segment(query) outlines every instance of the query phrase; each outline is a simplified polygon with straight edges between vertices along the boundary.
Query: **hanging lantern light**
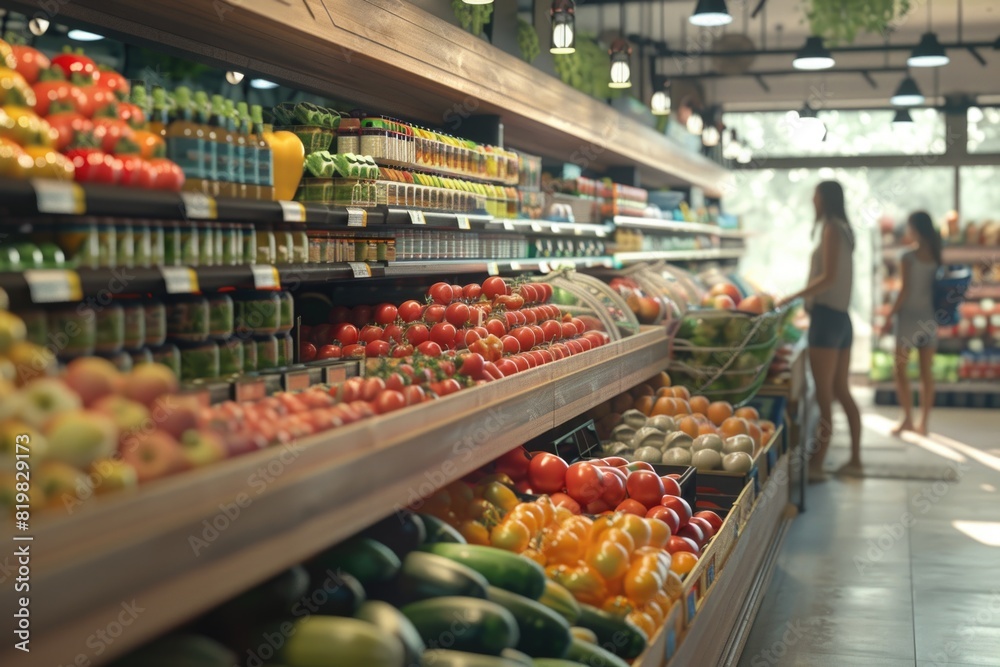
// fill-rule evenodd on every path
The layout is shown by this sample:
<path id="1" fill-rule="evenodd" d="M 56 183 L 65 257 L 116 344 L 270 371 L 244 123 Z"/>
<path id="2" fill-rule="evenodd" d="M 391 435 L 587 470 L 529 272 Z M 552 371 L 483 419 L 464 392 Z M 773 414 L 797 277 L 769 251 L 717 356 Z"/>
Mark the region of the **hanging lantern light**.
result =
<path id="1" fill-rule="evenodd" d="M 653 115 L 660 116 L 665 116 L 670 114 L 672 109 L 672 103 L 670 85 L 670 79 L 654 77 L 654 81 L 663 81 L 651 97 L 650 104 L 650 108 Z"/>
<path id="2" fill-rule="evenodd" d="M 737 160 L 743 149 L 742 143 L 740 142 L 736 129 L 732 129 L 728 131 L 728 136 L 723 149 L 723 157 L 728 160 Z"/>
<path id="3" fill-rule="evenodd" d="M 704 120 L 702 116 L 698 111 L 692 110 L 686 123 L 686 127 L 689 132 L 694 135 L 701 135 L 704 129 Z"/>
<path id="4" fill-rule="evenodd" d="M 611 81 L 608 87 L 616 89 L 626 89 L 632 86 L 631 80 L 630 63 L 631 48 L 629 44 L 626 40 L 619 38 L 613 43 L 609 52 L 611 57 L 611 64 L 610 73 Z"/>
<path id="5" fill-rule="evenodd" d="M 575 9 L 573 0 L 553 0 L 550 13 L 552 22 L 550 53 L 560 55 L 575 53 Z"/>
<path id="6" fill-rule="evenodd" d="M 716 147 L 720 142 L 721 138 L 721 134 L 715 125 L 711 125 L 705 127 L 702 133 L 702 142 L 705 147 Z"/>

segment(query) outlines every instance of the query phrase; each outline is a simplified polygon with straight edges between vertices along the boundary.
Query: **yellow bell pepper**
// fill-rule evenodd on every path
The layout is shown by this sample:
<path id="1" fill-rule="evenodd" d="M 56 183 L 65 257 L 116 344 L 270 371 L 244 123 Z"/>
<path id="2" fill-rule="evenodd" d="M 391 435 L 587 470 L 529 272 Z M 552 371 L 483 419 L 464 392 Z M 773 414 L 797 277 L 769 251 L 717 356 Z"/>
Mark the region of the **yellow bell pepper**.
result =
<path id="1" fill-rule="evenodd" d="M 0 136 L 0 177 L 19 179 L 27 178 L 33 164 L 32 158 L 26 154 L 18 144 L 11 140 Z"/>
<path id="2" fill-rule="evenodd" d="M 4 66 L 13 70 L 16 66 L 16 58 L 13 52 L 11 45 L 0 38 L 0 66 Z"/>
<path id="3" fill-rule="evenodd" d="M 44 178 L 60 180 L 74 180 L 75 168 L 73 162 L 68 158 L 52 148 L 38 145 L 30 145 L 23 148 L 25 154 L 34 161 L 30 171 L 29 178 Z"/>
<path id="4" fill-rule="evenodd" d="M 4 105 L 0 110 L 0 136 L 10 139 L 22 146 L 31 145 L 52 146 L 57 134 L 50 125 L 30 108 L 12 105 Z"/>
<path id="5" fill-rule="evenodd" d="M 12 68 L 0 66 L 0 104 L 8 104 L 34 108 L 36 101 L 36 96 L 32 88 L 21 74 Z"/>
<path id="6" fill-rule="evenodd" d="M 293 200 L 303 173 L 305 154 L 304 146 L 301 140 L 294 133 L 287 131 L 272 131 L 270 126 L 266 126 L 261 136 L 271 149 L 272 153 L 274 181 L 274 195 L 277 200 Z"/>

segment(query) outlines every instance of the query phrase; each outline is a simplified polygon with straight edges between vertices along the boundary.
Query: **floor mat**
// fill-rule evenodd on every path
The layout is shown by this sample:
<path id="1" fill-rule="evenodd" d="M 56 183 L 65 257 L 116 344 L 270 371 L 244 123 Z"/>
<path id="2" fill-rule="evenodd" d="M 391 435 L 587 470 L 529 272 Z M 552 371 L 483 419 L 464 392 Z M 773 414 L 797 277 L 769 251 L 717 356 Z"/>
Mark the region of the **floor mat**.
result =
<path id="1" fill-rule="evenodd" d="M 939 481 L 954 482 L 958 480 L 958 476 L 955 470 L 951 467 L 886 464 L 867 464 L 860 475 L 845 475 L 845 477 L 860 477 L 884 479 L 892 479 L 922 481 Z M 836 467 L 824 471 L 830 474 L 836 472 Z"/>

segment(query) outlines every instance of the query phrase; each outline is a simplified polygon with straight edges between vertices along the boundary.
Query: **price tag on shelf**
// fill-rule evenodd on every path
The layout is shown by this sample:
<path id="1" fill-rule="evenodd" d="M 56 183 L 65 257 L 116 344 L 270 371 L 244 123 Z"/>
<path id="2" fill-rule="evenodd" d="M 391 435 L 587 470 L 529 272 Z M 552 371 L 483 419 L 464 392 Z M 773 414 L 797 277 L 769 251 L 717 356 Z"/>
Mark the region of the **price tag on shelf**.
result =
<path id="1" fill-rule="evenodd" d="M 583 235 L 584 231 L 584 230 L 578 226 L 574 226 L 573 228 L 574 230 L 574 235 L 579 236 Z"/>
<path id="2" fill-rule="evenodd" d="M 52 214 L 58 214 L 81 215 L 85 213 L 85 195 L 81 186 L 74 182 L 39 179 L 33 179 L 31 182 L 36 195 L 36 208 L 39 213 Z"/>
<path id="3" fill-rule="evenodd" d="M 310 372 L 307 370 L 301 370 L 283 373 L 283 386 L 285 391 L 290 392 L 296 392 L 308 389 L 311 384 Z"/>
<path id="4" fill-rule="evenodd" d="M 348 262 L 347 264 L 351 269 L 355 278 L 369 278 L 372 276 L 370 266 L 364 262 Z"/>
<path id="5" fill-rule="evenodd" d="M 293 223 L 302 223 L 306 222 L 306 211 L 304 206 L 301 202 L 287 201 L 280 201 L 278 202 L 282 209 L 283 221 Z"/>
<path id="6" fill-rule="evenodd" d="M 457 220 L 458 228 L 462 230 L 470 230 L 471 228 L 469 217 L 465 215 L 458 215 Z"/>
<path id="7" fill-rule="evenodd" d="M 496 262 L 487 262 L 487 271 L 490 276 L 496 276 L 500 274 L 498 263 Z"/>
<path id="8" fill-rule="evenodd" d="M 561 227 L 557 225 L 553 224 L 550 229 L 553 234 L 560 234 L 562 231 Z"/>
<path id="9" fill-rule="evenodd" d="M 533 221 L 530 225 L 533 232 L 537 233 L 541 233 L 543 230 L 543 228 L 541 224 Z"/>
<path id="10" fill-rule="evenodd" d="M 33 304 L 59 303 L 77 301 L 83 299 L 80 277 L 75 271 L 63 270 L 24 270 L 24 277 L 29 289 Z"/>
<path id="11" fill-rule="evenodd" d="M 324 379 L 326 384 L 333 385 L 346 381 L 347 377 L 347 371 L 346 366 L 340 364 L 328 366 L 324 369 L 325 375 Z"/>
<path id="12" fill-rule="evenodd" d="M 409 215 L 411 223 L 415 225 L 426 225 L 426 219 L 423 210 L 409 210 Z"/>
<path id="13" fill-rule="evenodd" d="M 216 201 L 211 197 L 201 193 L 187 192 L 181 192 L 180 195 L 184 204 L 185 214 L 186 218 L 191 219 L 204 219 L 213 220 L 217 218 L 217 208 Z"/>
<path id="14" fill-rule="evenodd" d="M 280 274 L 276 266 L 270 265 L 251 265 L 251 270 L 255 287 L 258 290 L 281 290 Z"/>
<path id="15" fill-rule="evenodd" d="M 541 273 L 546 274 L 550 272 L 550 267 L 547 261 L 539 261 L 538 268 Z"/>
<path id="16" fill-rule="evenodd" d="M 521 267 L 520 263 L 516 262 L 510 262 L 510 267 L 512 271 L 520 271 Z"/>
<path id="17" fill-rule="evenodd" d="M 347 226 L 352 227 L 367 227 L 367 210 L 356 207 L 347 207 L 348 218 L 347 222 Z"/>
<path id="18" fill-rule="evenodd" d="M 237 381 L 234 385 L 234 399 L 238 402 L 254 402 L 259 401 L 267 396 L 267 388 L 266 383 L 263 379 L 256 378 Z"/>
<path id="19" fill-rule="evenodd" d="M 710 587 L 714 583 L 715 577 L 715 560 L 714 555 L 709 562 L 706 568 L 705 573 L 705 577 L 706 587 Z"/>
<path id="20" fill-rule="evenodd" d="M 160 271 L 164 281 L 167 294 L 195 294 L 200 292 L 200 288 L 196 271 L 188 267 L 161 267 Z"/>
<path id="21" fill-rule="evenodd" d="M 196 389 L 182 392 L 182 396 L 195 400 L 202 407 L 210 407 L 211 403 L 211 395 L 208 389 Z"/>
<path id="22" fill-rule="evenodd" d="M 686 604 L 687 624 L 692 622 L 695 616 L 697 609 L 697 583 L 689 590 L 685 600 Z"/>
<path id="23" fill-rule="evenodd" d="M 503 228 L 507 231 L 514 231 L 515 227 L 513 223 L 509 220 L 504 220 L 502 224 L 503 224 Z"/>

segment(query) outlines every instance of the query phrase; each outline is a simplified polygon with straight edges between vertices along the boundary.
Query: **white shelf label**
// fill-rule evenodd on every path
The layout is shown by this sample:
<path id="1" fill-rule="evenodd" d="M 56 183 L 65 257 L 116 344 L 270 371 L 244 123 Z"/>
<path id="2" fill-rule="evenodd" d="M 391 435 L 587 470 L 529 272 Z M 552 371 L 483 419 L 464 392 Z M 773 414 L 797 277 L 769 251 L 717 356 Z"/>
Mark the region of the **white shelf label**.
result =
<path id="1" fill-rule="evenodd" d="M 515 228 L 513 223 L 512 222 L 508 220 L 504 220 L 502 224 L 503 224 L 503 228 L 507 231 L 514 231 Z"/>
<path id="2" fill-rule="evenodd" d="M 516 262 L 510 262 L 510 267 L 512 271 L 520 271 L 521 267 L 520 263 Z"/>
<path id="3" fill-rule="evenodd" d="M 311 384 L 310 372 L 307 370 L 288 372 L 283 375 L 283 381 L 285 391 L 290 392 L 298 392 L 309 388 Z"/>
<path id="4" fill-rule="evenodd" d="M 74 182 L 39 179 L 33 179 L 32 184 L 36 194 L 36 207 L 39 213 L 81 215 L 85 213 L 85 196 L 82 187 Z"/>
<path id="5" fill-rule="evenodd" d="M 550 267 L 547 261 L 540 261 L 538 265 L 540 273 L 546 274 L 550 272 Z"/>
<path id="6" fill-rule="evenodd" d="M 578 226 L 574 226 L 574 235 L 579 236 L 583 235 L 584 231 L 583 229 Z"/>
<path id="7" fill-rule="evenodd" d="M 351 269 L 355 278 L 368 278 L 372 276 L 370 266 L 364 262 L 348 262 L 347 264 Z"/>
<path id="8" fill-rule="evenodd" d="M 537 222 L 531 222 L 530 226 L 531 226 L 532 231 L 537 233 L 541 233 L 543 229 L 541 224 Z"/>
<path id="9" fill-rule="evenodd" d="M 350 227 L 366 227 L 367 223 L 367 212 L 365 209 L 356 207 L 347 207 L 348 218 L 347 225 Z"/>
<path id="10" fill-rule="evenodd" d="M 234 384 L 234 399 L 238 402 L 254 402 L 259 401 L 267 396 L 267 387 L 264 379 L 254 379 L 250 380 L 244 380 Z"/>
<path id="11" fill-rule="evenodd" d="M 417 225 L 426 225 L 426 219 L 422 210 L 409 210 L 409 216 L 412 224 Z"/>
<path id="12" fill-rule="evenodd" d="M 458 215 L 457 220 L 458 228 L 462 230 L 470 230 L 471 228 L 469 217 L 464 215 Z"/>
<path id="13" fill-rule="evenodd" d="M 560 234 L 562 230 L 560 229 L 562 228 L 557 225 L 553 224 L 550 229 L 553 234 Z"/>
<path id="14" fill-rule="evenodd" d="M 333 365 L 325 368 L 325 383 L 329 385 L 334 385 L 344 382 L 347 378 L 347 368 L 343 365 Z"/>
<path id="15" fill-rule="evenodd" d="M 24 270 L 24 276 L 28 286 L 32 302 L 36 304 L 71 302 L 82 299 L 82 292 L 79 275 L 75 271 L 63 270 Z"/>
<path id="16" fill-rule="evenodd" d="M 494 276 L 499 275 L 499 267 L 497 262 L 487 262 L 487 271 L 490 276 Z"/>
<path id="17" fill-rule="evenodd" d="M 255 288 L 259 290 L 278 290 L 281 288 L 280 277 L 277 267 L 270 265 L 251 265 L 251 270 L 253 277 Z"/>
<path id="18" fill-rule="evenodd" d="M 167 294 L 195 294 L 200 292 L 196 270 L 186 267 L 161 267 L 160 271 L 164 280 Z"/>
<path id="19" fill-rule="evenodd" d="M 181 192 L 180 195 L 184 204 L 185 212 L 186 217 L 190 219 L 206 219 L 213 220 L 217 218 L 217 209 L 215 199 L 201 193 L 187 192 Z"/>
<path id="20" fill-rule="evenodd" d="M 300 202 L 286 201 L 280 201 L 278 202 L 282 209 L 283 222 L 302 223 L 306 222 L 306 213 L 304 205 Z"/>

